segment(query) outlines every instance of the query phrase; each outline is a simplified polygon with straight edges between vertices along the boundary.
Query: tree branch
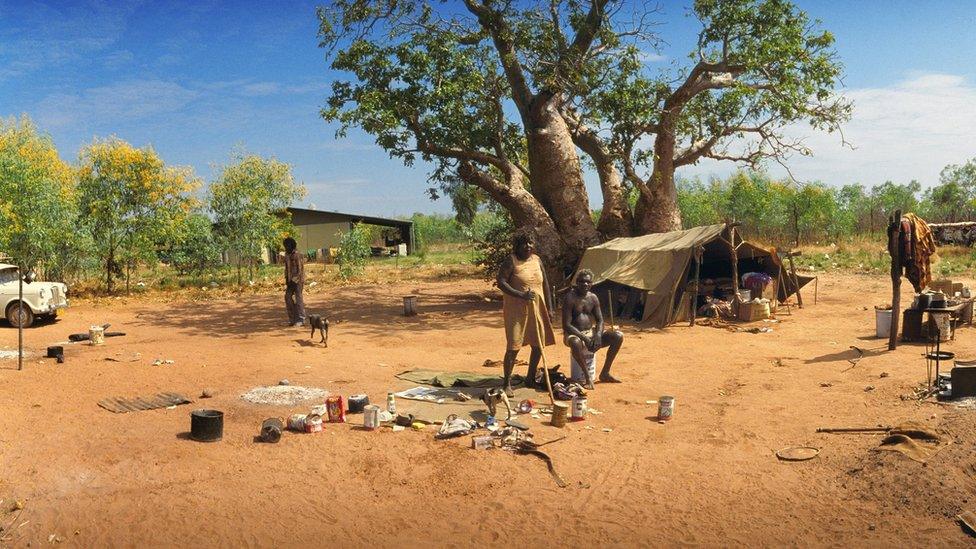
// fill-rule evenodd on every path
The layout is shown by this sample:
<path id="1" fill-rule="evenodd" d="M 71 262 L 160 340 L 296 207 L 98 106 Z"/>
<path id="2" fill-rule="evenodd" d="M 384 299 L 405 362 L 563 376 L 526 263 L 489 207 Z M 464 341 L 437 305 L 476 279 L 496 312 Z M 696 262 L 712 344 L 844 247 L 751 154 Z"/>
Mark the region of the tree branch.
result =
<path id="1" fill-rule="evenodd" d="M 477 17 L 480 24 L 491 36 L 510 86 L 512 90 L 513 99 L 523 117 L 527 117 L 529 107 L 534 95 L 529 88 L 523 69 L 517 58 L 514 45 L 510 37 L 512 33 L 502 13 L 488 7 L 484 4 L 475 0 L 465 0 L 465 4 L 469 11 Z"/>

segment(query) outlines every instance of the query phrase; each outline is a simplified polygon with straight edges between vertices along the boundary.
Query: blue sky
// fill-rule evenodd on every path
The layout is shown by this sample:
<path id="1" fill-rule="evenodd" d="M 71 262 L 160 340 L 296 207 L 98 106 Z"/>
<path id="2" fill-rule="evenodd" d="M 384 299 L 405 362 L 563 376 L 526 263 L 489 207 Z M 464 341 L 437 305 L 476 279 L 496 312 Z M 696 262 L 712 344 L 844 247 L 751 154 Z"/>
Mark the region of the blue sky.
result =
<path id="1" fill-rule="evenodd" d="M 304 206 L 377 215 L 407 215 L 415 211 L 450 212 L 449 200 L 431 201 L 425 197 L 426 173 L 422 166 L 407 169 L 373 145 L 369 137 L 355 132 L 338 141 L 333 138 L 335 128 L 317 116 L 334 78 L 317 43 L 315 7 L 323 2 L 222 2 L 218 1 L 110 2 L 0 0 L 0 117 L 26 114 L 53 137 L 63 157 L 74 160 L 79 150 L 94 137 L 118 136 L 137 146 L 152 145 L 168 163 L 191 166 L 204 180 L 238 148 L 287 161 L 310 192 Z M 791 170 L 801 180 L 820 180 L 833 185 L 917 179 L 927 186 L 937 182 L 940 168 L 976 156 L 976 1 L 805 1 L 798 4 L 836 35 L 838 52 L 846 68 L 843 92 L 855 102 L 855 118 L 844 129 L 856 150 L 842 148 L 836 136 L 812 134 L 802 127 L 790 131 L 807 137 L 816 156 L 791 160 Z M 664 1 L 659 30 L 666 45 L 649 62 L 662 66 L 684 61 L 694 42 L 697 22 L 686 15 L 686 2 Z M 684 169 L 679 175 L 724 175 L 735 169 L 729 164 L 710 162 Z M 590 177 L 591 198 L 600 196 L 594 178 Z"/>

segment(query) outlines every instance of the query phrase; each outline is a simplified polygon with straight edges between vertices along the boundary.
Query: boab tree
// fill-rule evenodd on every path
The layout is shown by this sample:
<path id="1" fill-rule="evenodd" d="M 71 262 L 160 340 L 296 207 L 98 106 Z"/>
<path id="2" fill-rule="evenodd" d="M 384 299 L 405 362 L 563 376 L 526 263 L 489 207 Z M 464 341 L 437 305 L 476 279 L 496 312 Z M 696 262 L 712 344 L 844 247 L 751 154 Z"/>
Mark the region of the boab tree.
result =
<path id="1" fill-rule="evenodd" d="M 801 119 L 832 131 L 848 114 L 848 105 L 831 94 L 841 70 L 833 55 L 830 33 L 816 31 L 802 12 L 783 0 L 697 1 L 692 9 L 703 25 L 691 65 L 676 75 L 654 74 L 642 61 L 659 39 L 651 32 L 655 11 L 639 3 L 604 0 L 544 0 L 532 1 L 470 0 L 455 4 L 426 0 L 338 0 L 319 10 L 320 36 L 335 69 L 352 73 L 352 79 L 335 81 L 323 117 L 340 123 L 339 136 L 355 126 L 374 136 L 378 145 L 409 165 L 419 157 L 434 164 L 432 179 L 449 193 L 478 188 L 510 213 L 517 226 L 532 229 L 549 264 L 570 264 L 585 247 L 606 238 L 680 227 L 673 170 L 706 157 L 758 163 L 765 158 L 806 151 L 801 143 L 783 138 L 782 127 Z M 579 150 L 590 158 L 601 180 L 602 208 L 599 224 L 592 221 Z M 630 190 L 640 194 L 633 212 L 627 199 Z M 741 144 L 737 151 L 729 147 L 732 140 Z"/>

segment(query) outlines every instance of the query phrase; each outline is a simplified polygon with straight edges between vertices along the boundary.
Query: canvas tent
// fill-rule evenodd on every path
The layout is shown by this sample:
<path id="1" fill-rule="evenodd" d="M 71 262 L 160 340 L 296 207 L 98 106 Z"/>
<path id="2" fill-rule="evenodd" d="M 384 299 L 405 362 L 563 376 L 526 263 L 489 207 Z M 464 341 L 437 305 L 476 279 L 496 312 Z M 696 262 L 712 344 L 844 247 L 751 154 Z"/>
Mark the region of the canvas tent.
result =
<path id="1" fill-rule="evenodd" d="M 796 285 L 789 280 L 781 260 L 775 252 L 744 241 L 736 241 L 735 228 L 722 223 L 677 231 L 627 238 L 618 238 L 587 249 L 577 269 L 589 269 L 594 272 L 594 289 L 600 296 L 600 285 L 618 284 L 635 291 L 631 295 L 639 295 L 643 304 L 643 313 L 639 319 L 656 327 L 663 327 L 675 321 L 683 311 L 682 304 L 689 307 L 698 300 L 684 295 L 698 273 L 700 279 L 723 279 L 731 281 L 733 275 L 731 242 L 736 242 L 737 271 L 739 275 L 748 272 L 763 272 L 777 278 L 777 298 L 784 300 L 796 291 Z M 799 276 L 798 280 L 800 288 L 814 278 Z M 701 265 L 695 265 L 698 252 L 701 257 Z M 783 286 L 779 285 L 779 278 L 783 278 Z"/>

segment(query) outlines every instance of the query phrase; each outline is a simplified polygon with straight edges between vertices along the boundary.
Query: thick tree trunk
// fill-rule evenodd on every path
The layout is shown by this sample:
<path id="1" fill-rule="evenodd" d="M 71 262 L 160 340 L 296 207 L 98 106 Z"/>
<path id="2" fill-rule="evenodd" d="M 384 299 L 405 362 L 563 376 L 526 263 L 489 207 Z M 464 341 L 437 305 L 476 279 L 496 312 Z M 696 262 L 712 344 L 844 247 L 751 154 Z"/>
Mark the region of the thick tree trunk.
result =
<path id="1" fill-rule="evenodd" d="M 640 199 L 635 210 L 635 222 L 638 234 L 667 232 L 681 229 L 681 217 L 674 180 L 674 159 L 675 144 L 673 138 L 669 138 L 670 131 L 663 129 L 658 134 L 655 141 L 655 158 L 652 174 L 647 184 L 646 192 L 642 190 Z"/>
<path id="2" fill-rule="evenodd" d="M 594 164 L 600 181 L 603 200 L 601 213 L 597 228 L 604 241 L 619 237 L 631 236 L 633 227 L 633 215 L 630 209 L 620 173 L 612 155 L 600 138 L 584 128 L 574 132 L 575 144 L 590 157 Z"/>
<path id="3" fill-rule="evenodd" d="M 600 236 L 592 219 L 578 154 L 568 127 L 556 107 L 556 98 L 544 92 L 535 97 L 526 125 L 528 144 L 529 167 L 532 193 L 550 216 L 571 255 L 578 257 L 589 246 L 599 243 Z"/>
<path id="4" fill-rule="evenodd" d="M 509 212 L 517 229 L 527 230 L 533 235 L 538 253 L 553 276 L 561 271 L 572 254 L 561 237 L 552 218 L 533 195 L 525 188 L 521 174 L 513 165 L 509 170 L 509 182 L 500 181 L 487 172 L 479 170 L 470 163 L 461 163 L 458 172 L 459 177 L 467 183 L 483 189 L 496 201 Z M 553 282 L 561 281 L 561 273 L 560 278 L 553 278 Z"/>

